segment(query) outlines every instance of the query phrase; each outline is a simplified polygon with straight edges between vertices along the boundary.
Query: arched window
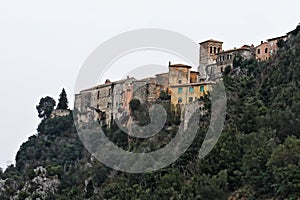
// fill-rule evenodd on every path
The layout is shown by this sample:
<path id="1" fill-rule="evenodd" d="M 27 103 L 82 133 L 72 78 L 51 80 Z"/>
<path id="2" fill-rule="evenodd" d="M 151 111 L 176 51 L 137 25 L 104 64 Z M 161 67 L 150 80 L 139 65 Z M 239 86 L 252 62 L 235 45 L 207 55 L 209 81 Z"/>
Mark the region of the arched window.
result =
<path id="1" fill-rule="evenodd" d="M 216 55 L 216 47 L 214 47 L 214 52 Z"/>
<path id="2" fill-rule="evenodd" d="M 212 53 L 212 47 L 210 47 L 210 53 Z"/>
<path id="3" fill-rule="evenodd" d="M 268 51 L 268 48 L 265 48 L 265 53 L 269 52 Z"/>

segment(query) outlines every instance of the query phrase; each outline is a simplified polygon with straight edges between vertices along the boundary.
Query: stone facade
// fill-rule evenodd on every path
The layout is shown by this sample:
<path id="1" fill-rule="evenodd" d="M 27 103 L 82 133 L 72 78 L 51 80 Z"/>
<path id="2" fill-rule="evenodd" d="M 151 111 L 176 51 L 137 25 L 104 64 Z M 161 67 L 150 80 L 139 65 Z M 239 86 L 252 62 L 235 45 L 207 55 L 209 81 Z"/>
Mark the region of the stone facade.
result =
<path id="1" fill-rule="evenodd" d="M 279 40 L 281 40 L 286 41 L 288 36 L 280 36 L 282 37 L 277 37 L 269 39 L 267 39 L 267 40 L 269 47 L 269 52 L 270 56 L 271 56 L 275 55 L 278 49 L 278 48 L 277 44 Z"/>
<path id="2" fill-rule="evenodd" d="M 112 119 L 116 118 L 121 115 L 122 111 L 128 111 L 129 107 L 129 103 L 132 98 L 132 91 L 133 89 L 132 82 L 136 80 L 133 78 L 129 78 L 114 82 L 106 81 L 106 83 L 97 86 L 86 90 L 81 91 L 80 94 L 75 95 L 75 109 L 84 114 L 88 112 L 90 114 L 82 119 L 85 123 L 88 120 L 97 120 L 102 123 L 110 124 Z"/>
<path id="3" fill-rule="evenodd" d="M 190 81 L 191 83 L 195 83 L 199 82 L 199 72 L 194 71 L 190 71 Z"/>
<path id="4" fill-rule="evenodd" d="M 223 72 L 227 66 L 230 66 L 232 70 L 233 68 L 233 64 L 234 58 L 238 55 L 242 56 L 242 58 L 246 59 L 250 59 L 254 57 L 254 48 L 253 44 L 252 46 L 245 45 L 240 48 L 236 48 L 229 50 L 223 51 L 217 54 L 217 66 L 216 73 L 223 73 Z"/>
<path id="5" fill-rule="evenodd" d="M 208 93 L 210 84 L 213 84 L 213 82 L 200 82 L 196 83 L 180 84 L 170 86 L 172 92 L 171 95 L 171 104 L 173 105 L 182 104 L 180 105 L 185 105 L 193 102 L 200 99 L 202 97 L 206 94 Z"/>
<path id="6" fill-rule="evenodd" d="M 169 62 L 169 87 L 171 98 L 171 103 L 175 109 L 179 104 L 182 108 L 182 106 L 193 102 L 197 100 L 206 94 L 209 89 L 207 85 L 212 83 L 210 83 L 202 81 L 199 82 L 199 73 L 197 72 L 191 71 L 191 67 L 189 66 L 180 64 L 172 65 Z"/>
<path id="7" fill-rule="evenodd" d="M 217 54 L 221 52 L 222 52 L 222 46 L 223 42 L 211 39 L 200 43 L 199 60 L 199 68 L 198 70 L 200 74 L 200 79 L 203 80 L 207 79 L 206 70 L 206 68 L 207 66 L 215 64 L 217 59 Z"/>
<path id="8" fill-rule="evenodd" d="M 185 65 L 181 64 L 177 64 L 171 65 L 171 63 L 169 63 L 169 86 L 173 85 L 182 84 L 186 84 L 190 82 L 190 69 L 193 67 Z"/>
<path id="9" fill-rule="evenodd" d="M 164 92 L 168 93 L 169 81 L 169 73 L 160 73 L 162 74 L 158 74 L 154 75 L 156 76 L 157 92 L 158 97 L 160 92 Z"/>
<path id="10" fill-rule="evenodd" d="M 266 60 L 270 58 L 269 47 L 269 46 L 268 42 L 264 42 L 262 40 L 260 45 L 259 45 L 255 48 L 256 50 L 256 54 L 255 58 L 260 61 L 262 61 Z"/>
<path id="11" fill-rule="evenodd" d="M 156 79 L 154 78 L 149 79 L 137 80 L 133 82 L 133 98 L 138 99 L 143 103 L 154 103 L 158 97 L 157 94 L 157 90 Z"/>
<path id="12" fill-rule="evenodd" d="M 51 118 L 60 117 L 68 116 L 70 114 L 70 110 L 64 109 L 56 109 L 54 110 L 53 110 L 50 116 Z"/>
<path id="13" fill-rule="evenodd" d="M 101 84 L 86 90 L 81 91 L 80 94 L 75 95 L 75 110 L 79 111 L 82 115 L 77 116 L 78 122 L 87 122 L 90 120 L 96 120 L 100 122 L 100 124 L 111 124 L 112 120 L 119 118 L 125 114 L 129 114 L 129 102 L 133 99 L 138 99 L 143 103 L 151 104 L 155 103 L 160 96 L 160 92 L 165 92 L 165 94 L 171 98 L 171 103 L 176 106 L 177 104 L 184 105 L 196 100 L 202 96 L 209 90 L 206 82 L 199 82 L 199 73 L 195 71 L 191 71 L 191 66 L 180 64 L 173 64 L 169 63 L 169 72 L 167 73 L 158 74 L 154 77 L 146 78 L 141 80 L 137 80 L 134 78 L 129 78 L 114 82 L 106 81 L 105 84 Z M 182 88 L 183 93 L 178 93 L 178 88 Z M 183 94 L 187 94 L 184 97 Z"/>
<path id="14" fill-rule="evenodd" d="M 286 41 L 288 37 L 287 34 L 286 36 L 282 36 L 269 39 L 267 39 L 267 42 L 265 42 L 261 41 L 261 44 L 255 47 L 256 56 L 255 57 L 256 59 L 261 61 L 269 59 L 272 55 L 276 54 L 277 50 L 278 50 L 278 46 L 277 45 L 278 41 L 282 39 L 284 41 Z"/>

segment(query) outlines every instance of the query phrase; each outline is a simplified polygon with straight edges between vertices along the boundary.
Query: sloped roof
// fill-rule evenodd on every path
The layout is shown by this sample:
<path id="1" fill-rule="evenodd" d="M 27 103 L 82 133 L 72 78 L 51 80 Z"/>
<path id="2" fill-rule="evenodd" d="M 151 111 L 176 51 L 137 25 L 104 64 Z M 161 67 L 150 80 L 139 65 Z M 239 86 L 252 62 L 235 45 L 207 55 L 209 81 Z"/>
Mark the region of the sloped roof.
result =
<path id="1" fill-rule="evenodd" d="M 221 44 L 224 42 L 212 39 L 211 39 L 204 41 L 199 43 L 199 44 L 203 44 L 208 42 L 221 43 Z"/>
<path id="2" fill-rule="evenodd" d="M 168 66 L 171 67 L 178 67 L 187 68 L 191 68 L 193 67 L 183 64 L 172 64 Z"/>

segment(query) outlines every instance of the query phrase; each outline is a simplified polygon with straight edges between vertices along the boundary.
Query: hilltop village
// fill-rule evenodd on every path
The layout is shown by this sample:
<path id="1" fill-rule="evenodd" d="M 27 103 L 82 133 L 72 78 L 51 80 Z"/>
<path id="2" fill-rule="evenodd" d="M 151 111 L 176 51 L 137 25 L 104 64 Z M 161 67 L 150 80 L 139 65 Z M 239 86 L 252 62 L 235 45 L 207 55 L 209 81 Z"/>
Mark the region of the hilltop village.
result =
<path id="1" fill-rule="evenodd" d="M 79 120 L 84 121 L 91 118 L 98 121 L 103 124 L 110 124 L 113 120 L 129 113 L 129 104 L 132 99 L 137 99 L 142 103 L 153 104 L 159 100 L 169 101 L 173 109 L 182 108 L 188 104 L 198 100 L 209 92 L 214 84 L 221 78 L 225 70 L 238 70 L 233 67 L 236 55 L 244 59 L 255 59 L 259 61 L 264 61 L 275 55 L 280 45 L 292 36 L 293 30 L 285 35 L 268 39 L 256 46 L 252 45 L 244 45 L 239 48 L 235 48 L 227 50 L 223 50 L 222 46 L 224 42 L 212 39 L 200 42 L 199 61 L 198 71 L 193 71 L 191 66 L 183 64 L 173 64 L 169 61 L 167 73 L 156 74 L 155 77 L 151 77 L 140 80 L 130 77 L 117 81 L 112 82 L 107 79 L 105 83 L 82 91 L 75 95 L 75 109 L 81 113 L 93 113 L 92 116 L 82 115 Z M 298 24 L 296 29 L 300 29 Z"/>

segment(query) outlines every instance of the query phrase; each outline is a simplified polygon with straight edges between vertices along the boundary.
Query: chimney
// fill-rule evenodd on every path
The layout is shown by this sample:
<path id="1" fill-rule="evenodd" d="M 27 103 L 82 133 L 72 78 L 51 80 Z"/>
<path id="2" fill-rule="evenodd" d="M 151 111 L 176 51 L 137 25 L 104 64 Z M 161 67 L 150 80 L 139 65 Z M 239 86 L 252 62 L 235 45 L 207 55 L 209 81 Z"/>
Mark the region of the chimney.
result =
<path id="1" fill-rule="evenodd" d="M 169 61 L 169 67 L 171 65 L 171 61 Z"/>
<path id="2" fill-rule="evenodd" d="M 263 44 L 263 41 L 261 41 L 261 44 Z"/>

